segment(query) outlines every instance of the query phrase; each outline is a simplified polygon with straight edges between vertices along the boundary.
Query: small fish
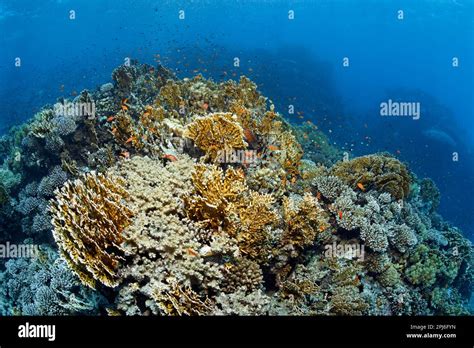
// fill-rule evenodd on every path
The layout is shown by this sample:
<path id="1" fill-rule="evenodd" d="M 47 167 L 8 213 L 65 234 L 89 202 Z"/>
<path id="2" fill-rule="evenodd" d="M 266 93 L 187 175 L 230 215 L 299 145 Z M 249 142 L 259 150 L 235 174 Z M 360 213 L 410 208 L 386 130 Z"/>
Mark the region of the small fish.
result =
<path id="1" fill-rule="evenodd" d="M 254 134 L 249 128 L 245 128 L 244 130 L 244 134 L 245 138 L 249 143 L 253 143 L 257 141 L 257 140 Z"/>
<path id="2" fill-rule="evenodd" d="M 209 107 L 209 104 L 205 102 L 204 104 L 203 102 L 202 108 L 207 111 Z"/>
<path id="3" fill-rule="evenodd" d="M 316 195 L 317 200 L 321 200 L 321 193 L 318 191 Z"/>
<path id="4" fill-rule="evenodd" d="M 192 256 L 197 257 L 195 256 L 199 256 L 199 253 L 194 250 L 191 248 L 187 248 L 187 253 Z"/>
<path id="5" fill-rule="evenodd" d="M 113 116 L 111 116 L 107 118 L 107 122 L 111 122 L 116 118 Z"/>
<path id="6" fill-rule="evenodd" d="M 164 154 L 163 157 L 163 159 L 167 159 L 173 162 L 177 161 L 177 157 L 171 154 Z"/>
<path id="7" fill-rule="evenodd" d="M 326 228 L 326 226 L 322 225 L 319 227 L 320 232 L 324 232 Z"/>
<path id="8" fill-rule="evenodd" d="M 359 183 L 358 181 L 357 186 L 361 191 L 366 191 L 366 189 L 364 185 L 360 182 Z"/>
<path id="9" fill-rule="evenodd" d="M 121 152 L 120 155 L 122 157 L 127 159 L 130 158 L 130 153 L 126 151 L 125 152 Z"/>
<path id="10" fill-rule="evenodd" d="M 116 131 L 117 133 L 117 128 L 115 127 L 114 128 L 113 127 L 111 131 L 115 136 Z"/>
<path id="11" fill-rule="evenodd" d="M 274 145 L 268 145 L 268 149 L 271 151 L 278 151 L 279 149 L 280 148 Z"/>
<path id="12" fill-rule="evenodd" d="M 121 104 L 121 109 L 125 111 L 129 109 L 128 105 L 126 104 L 128 100 L 128 98 L 123 98 Z"/>
<path id="13" fill-rule="evenodd" d="M 339 219 L 342 219 L 343 213 L 340 209 L 338 212 Z"/>
<path id="14" fill-rule="evenodd" d="M 136 138 L 135 136 L 132 136 L 126 140 L 125 144 L 129 143 L 137 139 Z"/>

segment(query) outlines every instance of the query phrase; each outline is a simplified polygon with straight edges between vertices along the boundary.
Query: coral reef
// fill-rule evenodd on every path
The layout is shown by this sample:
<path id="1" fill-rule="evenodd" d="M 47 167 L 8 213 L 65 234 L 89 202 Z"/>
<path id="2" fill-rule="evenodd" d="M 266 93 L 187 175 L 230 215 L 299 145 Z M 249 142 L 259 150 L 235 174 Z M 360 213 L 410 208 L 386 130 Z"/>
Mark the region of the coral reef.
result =
<path id="1" fill-rule="evenodd" d="M 0 301 L 0 315 L 79 315 L 100 315 L 100 306 L 106 305 L 107 301 L 98 293 L 83 287 L 75 275 L 71 273 L 64 260 L 58 257 L 57 253 L 48 246 L 43 245 L 37 258 L 27 259 L 22 258 L 12 259 L 6 262 L 4 271 L 0 273 L 0 279 L 5 280 L 0 283 L 0 294 L 2 294 L 2 301 Z"/>
<path id="2" fill-rule="evenodd" d="M 474 282 L 474 254 L 471 242 L 436 212 L 442 197 L 431 179 L 418 179 L 405 164 L 386 153 L 346 159 L 321 130 L 311 122 L 296 126 L 286 121 L 248 78 L 217 83 L 202 76 L 180 79 L 161 66 L 153 67 L 132 62 L 113 71 L 112 82 L 41 109 L 33 119 L 0 139 L 0 234 L 3 239 L 45 244 L 39 258 L 0 261 L 0 313 L 7 315 L 61 315 L 78 314 L 147 315 L 467 315 Z M 72 103 L 95 103 L 96 115 L 71 116 L 60 107 Z"/>

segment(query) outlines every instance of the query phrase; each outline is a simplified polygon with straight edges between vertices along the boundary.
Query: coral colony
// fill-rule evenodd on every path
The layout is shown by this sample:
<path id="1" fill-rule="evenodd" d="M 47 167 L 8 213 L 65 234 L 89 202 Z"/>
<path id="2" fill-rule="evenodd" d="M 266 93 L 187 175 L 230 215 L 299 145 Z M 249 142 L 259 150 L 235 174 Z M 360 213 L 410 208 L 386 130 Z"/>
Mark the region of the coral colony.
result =
<path id="1" fill-rule="evenodd" d="M 387 152 L 347 159 L 340 150 L 330 145 L 325 135 L 310 122 L 296 126 L 286 121 L 248 78 L 217 83 L 199 76 L 179 80 L 165 68 L 136 64 L 115 69 L 112 82 L 92 91 L 84 91 L 73 100 L 59 99 L 58 104 L 46 106 L 31 120 L 0 139 L 0 151 L 5 160 L 0 169 L 0 232 L 2 239 L 24 245 L 40 245 L 34 257 L 7 259 L 0 275 L 0 311 L 1 315 L 304 315 L 467 315 L 474 273 L 472 245 L 457 228 L 444 221 L 436 211 L 441 197 L 433 180 L 416 177 L 407 166 Z"/>

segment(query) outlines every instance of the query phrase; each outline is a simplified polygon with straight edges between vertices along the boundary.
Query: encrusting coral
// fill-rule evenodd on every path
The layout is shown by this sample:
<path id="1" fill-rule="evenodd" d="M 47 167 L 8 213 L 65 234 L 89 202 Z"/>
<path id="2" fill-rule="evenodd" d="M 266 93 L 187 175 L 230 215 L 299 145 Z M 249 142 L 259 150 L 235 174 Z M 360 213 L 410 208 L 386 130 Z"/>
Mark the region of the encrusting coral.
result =
<path id="1" fill-rule="evenodd" d="M 435 211 L 440 201 L 439 191 L 430 179 L 419 180 L 404 164 L 388 154 L 374 154 L 341 161 L 343 153 L 311 122 L 296 126 L 286 121 L 248 78 L 217 83 L 200 75 L 179 80 L 166 68 L 135 64 L 115 69 L 112 83 L 105 84 L 93 92 L 83 91 L 72 102 L 96 102 L 97 117 L 70 117 L 47 106 L 33 120 L 0 141 L 0 151 L 5 157 L 0 173 L 0 234 L 8 236 L 7 230 L 20 230 L 37 242 L 50 242 L 51 231 L 62 259 L 27 262 L 23 260 L 8 261 L 0 277 L 1 314 L 42 314 L 186 315 L 466 315 L 474 281 L 474 254 L 471 243 Z M 25 277 L 18 269 L 28 268 Z"/>

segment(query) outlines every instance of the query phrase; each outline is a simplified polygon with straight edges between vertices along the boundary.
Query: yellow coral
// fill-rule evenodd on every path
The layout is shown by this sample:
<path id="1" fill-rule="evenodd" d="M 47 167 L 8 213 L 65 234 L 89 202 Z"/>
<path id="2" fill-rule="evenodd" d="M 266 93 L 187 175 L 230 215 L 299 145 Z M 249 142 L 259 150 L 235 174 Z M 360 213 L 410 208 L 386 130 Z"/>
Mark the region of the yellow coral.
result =
<path id="1" fill-rule="evenodd" d="M 183 288 L 175 283 L 169 291 L 160 291 L 157 289 L 152 290 L 152 296 L 165 315 L 175 316 L 207 315 L 211 314 L 213 310 L 213 303 L 209 298 L 201 299 L 197 293 L 188 287 Z"/>
<path id="2" fill-rule="evenodd" d="M 85 175 L 80 179 L 67 182 L 61 189 L 56 192 L 56 198 L 51 202 L 50 211 L 52 215 L 53 235 L 63 258 L 67 261 L 70 268 L 78 275 L 82 282 L 90 287 L 95 289 L 97 281 L 107 286 L 114 287 L 118 284 L 116 270 L 123 253 L 121 246 L 123 229 L 129 225 L 133 214 L 127 207 L 122 204 L 122 200 L 129 195 L 123 188 L 120 182 L 115 182 L 100 174 L 91 173 Z"/>
<path id="3" fill-rule="evenodd" d="M 254 259 L 264 259 L 266 255 L 265 249 L 268 244 L 268 232 L 265 231 L 265 227 L 273 223 L 277 220 L 277 215 L 270 209 L 275 200 L 271 194 L 262 194 L 251 191 L 248 198 L 242 200 L 236 204 L 233 204 L 228 208 L 229 214 L 233 214 L 233 219 L 230 219 L 231 222 L 227 231 L 229 235 L 235 238 L 242 253 Z"/>
<path id="4" fill-rule="evenodd" d="M 296 175 L 299 173 L 298 168 L 300 164 L 300 161 L 303 155 L 303 151 L 301 145 L 297 141 L 295 137 L 291 131 L 285 131 L 277 134 L 277 138 L 281 146 L 281 150 L 279 156 L 279 160 L 281 164 L 288 174 L 292 175 Z"/>
<path id="5" fill-rule="evenodd" d="M 216 160 L 221 153 L 230 151 L 234 149 L 242 149 L 247 147 L 247 144 L 244 139 L 244 133 L 242 127 L 236 122 L 234 120 L 231 113 L 215 113 L 208 116 L 196 119 L 189 125 L 184 134 L 187 137 L 193 140 L 196 145 L 201 149 L 205 151 L 207 156 L 209 156 L 212 160 Z"/>
<path id="6" fill-rule="evenodd" d="M 207 165 L 197 164 L 192 177 L 194 192 L 184 198 L 186 209 L 189 217 L 200 222 L 205 226 L 217 230 L 222 230 L 237 240 L 240 251 L 252 258 L 265 258 L 263 251 L 267 243 L 268 235 L 263 229 L 276 220 L 278 216 L 270 209 L 274 199 L 272 195 L 258 193 L 249 189 L 246 183 L 242 170 L 227 169 L 224 176 L 222 169 L 213 165 Z"/>
<path id="7" fill-rule="evenodd" d="M 282 237 L 283 244 L 290 244 L 301 248 L 313 244 L 317 234 L 322 232 L 329 227 L 326 216 L 315 197 L 308 193 L 305 193 L 302 200 L 298 204 L 292 199 L 285 197 L 283 201 L 283 216 L 287 227 Z"/>
<path id="8" fill-rule="evenodd" d="M 197 164 L 192 175 L 192 180 L 194 187 L 194 192 L 190 195 L 184 198 L 185 204 L 187 208 L 188 215 L 192 218 L 203 223 L 207 227 L 211 227 L 216 229 L 224 223 L 228 215 L 228 208 L 230 203 L 240 201 L 240 195 L 247 189 L 245 183 L 244 175 L 242 171 L 229 168 L 224 175 L 223 171 L 218 167 L 213 165 L 209 166 Z"/>
<path id="9" fill-rule="evenodd" d="M 409 192 L 411 180 L 409 172 L 404 164 L 395 158 L 389 156 L 383 155 L 371 155 L 359 157 L 349 161 L 342 161 L 335 164 L 331 169 L 331 174 L 337 176 L 356 190 L 361 183 L 365 190 L 375 189 L 379 191 L 390 193 L 395 199 L 402 199 L 407 197 Z"/>

